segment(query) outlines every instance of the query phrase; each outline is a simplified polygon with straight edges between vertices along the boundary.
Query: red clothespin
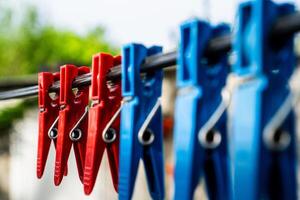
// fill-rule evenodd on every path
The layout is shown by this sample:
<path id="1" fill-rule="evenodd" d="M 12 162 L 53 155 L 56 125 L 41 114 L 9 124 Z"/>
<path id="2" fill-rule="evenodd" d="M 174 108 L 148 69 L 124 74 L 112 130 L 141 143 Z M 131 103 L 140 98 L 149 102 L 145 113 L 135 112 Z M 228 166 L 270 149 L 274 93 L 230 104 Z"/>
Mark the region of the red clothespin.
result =
<path id="1" fill-rule="evenodd" d="M 49 90 L 55 81 L 59 81 L 60 75 L 59 73 L 42 72 L 44 73 L 39 73 L 38 80 L 39 90 L 38 94 L 39 114 L 39 130 L 38 143 L 37 166 L 37 177 L 40 178 L 43 176 L 44 171 L 49 151 L 52 140 L 56 147 L 57 129 L 57 125 L 59 109 L 59 94 L 53 92 L 53 97 L 50 97 Z M 67 175 L 67 166 L 66 166 L 64 175 Z"/>
<path id="2" fill-rule="evenodd" d="M 86 143 L 88 123 L 88 116 L 89 90 L 89 86 L 82 86 L 77 88 L 73 90 L 72 85 L 73 82 L 76 77 L 90 72 L 88 67 L 77 67 L 73 65 L 65 65 L 60 68 L 60 106 L 58 126 L 57 148 L 56 155 L 55 170 L 54 181 L 55 185 L 59 185 L 61 183 L 63 176 L 63 170 L 67 164 L 68 159 L 72 145 L 74 150 L 77 166 L 79 177 L 82 182 L 83 179 L 83 172 L 85 157 Z"/>
<path id="3" fill-rule="evenodd" d="M 117 191 L 118 184 L 119 143 L 120 119 L 121 95 L 121 81 L 110 82 L 106 79 L 106 75 L 112 67 L 121 63 L 121 56 L 114 57 L 108 54 L 100 53 L 93 57 L 92 73 L 91 96 L 93 102 L 89 112 L 89 120 L 88 133 L 86 157 L 84 172 L 84 190 L 86 194 L 90 194 L 94 186 L 101 162 L 105 148 L 107 152 L 114 188 Z"/>

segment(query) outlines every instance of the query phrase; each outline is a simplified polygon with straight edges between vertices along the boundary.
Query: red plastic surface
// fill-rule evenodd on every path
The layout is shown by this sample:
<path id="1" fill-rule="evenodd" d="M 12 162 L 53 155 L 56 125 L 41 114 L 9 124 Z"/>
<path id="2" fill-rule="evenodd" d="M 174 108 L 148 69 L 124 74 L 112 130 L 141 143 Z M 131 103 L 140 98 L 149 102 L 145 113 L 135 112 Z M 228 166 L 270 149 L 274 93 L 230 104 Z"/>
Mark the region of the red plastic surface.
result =
<path id="1" fill-rule="evenodd" d="M 88 73 L 90 71 L 88 67 L 77 67 L 73 65 L 65 65 L 60 68 L 60 101 L 59 99 L 60 106 L 58 128 L 57 146 L 56 155 L 55 169 L 54 180 L 55 185 L 59 185 L 61 182 L 63 177 L 64 169 L 67 165 L 68 160 L 72 145 L 74 150 L 78 172 L 80 180 L 83 181 L 83 172 L 85 157 L 86 143 L 88 123 L 88 115 L 86 115 L 77 128 L 79 128 L 82 132 L 82 137 L 77 141 L 72 141 L 70 138 L 70 133 L 72 129 L 84 114 L 85 110 L 88 105 L 89 99 L 89 86 L 80 87 L 75 95 L 72 89 L 72 83 L 75 78 L 80 75 Z"/>
<path id="2" fill-rule="evenodd" d="M 120 121 L 120 114 L 115 120 L 110 127 L 116 131 L 116 139 L 111 143 L 106 143 L 102 137 L 102 133 L 107 124 L 112 118 L 116 112 L 120 107 L 122 98 L 121 97 L 121 82 L 119 81 L 109 85 L 107 84 L 106 75 L 110 68 L 121 63 L 121 56 L 114 57 L 108 54 L 100 53 L 93 57 L 92 73 L 91 96 L 94 103 L 89 112 L 89 117 L 88 134 L 86 156 L 84 172 L 84 190 L 86 194 L 90 194 L 92 192 L 97 176 L 105 148 L 107 152 L 114 188 L 117 192 L 118 185 L 118 177 L 119 155 L 119 143 Z"/>
<path id="3" fill-rule="evenodd" d="M 39 126 L 38 130 L 39 130 L 38 140 L 37 163 L 37 177 L 40 178 L 43 176 L 44 171 L 47 160 L 52 139 L 51 140 L 48 134 L 49 130 L 58 116 L 59 110 L 59 101 L 58 94 L 56 94 L 56 98 L 51 98 L 49 95 L 49 89 L 54 82 L 59 80 L 60 76 L 58 72 L 54 74 L 47 72 L 39 73 L 38 80 L 39 89 L 38 96 L 38 103 L 40 111 L 39 114 Z M 64 175 L 67 175 L 67 168 L 66 166 Z M 56 139 L 53 139 L 54 144 L 56 147 Z M 53 127 L 57 129 L 57 125 Z"/>

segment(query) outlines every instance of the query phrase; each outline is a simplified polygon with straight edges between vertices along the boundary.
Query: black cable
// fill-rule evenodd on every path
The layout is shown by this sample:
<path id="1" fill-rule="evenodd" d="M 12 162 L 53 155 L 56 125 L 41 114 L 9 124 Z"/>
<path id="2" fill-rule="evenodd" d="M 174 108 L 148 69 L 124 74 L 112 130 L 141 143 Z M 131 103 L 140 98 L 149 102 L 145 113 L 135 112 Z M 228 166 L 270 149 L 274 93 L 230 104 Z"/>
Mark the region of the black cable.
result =
<path id="1" fill-rule="evenodd" d="M 0 100 L 4 100 L 16 98 L 21 98 L 25 97 L 36 96 L 38 93 L 38 87 L 37 85 L 35 86 L 31 86 L 18 89 L 10 90 L 2 92 L 0 92 Z"/>
<path id="2" fill-rule="evenodd" d="M 299 31 L 300 31 L 300 12 L 296 12 L 296 13 L 286 16 L 279 18 L 275 23 L 271 31 L 270 38 L 284 38 Z M 164 68 L 176 65 L 177 53 L 176 51 L 167 53 L 163 53 L 148 57 L 144 61 L 141 67 L 141 72 L 146 72 L 160 68 Z M 232 40 L 231 35 L 227 35 L 210 40 L 205 51 L 205 56 L 209 57 L 213 55 L 214 56 L 222 52 L 229 52 L 232 47 Z M 0 100 L 33 96 L 38 94 L 38 86 L 32 86 L 28 87 L 18 89 L 0 92 Z M 74 80 L 73 85 L 74 88 L 83 86 L 90 85 L 91 81 L 91 74 L 89 73 L 84 75 L 79 76 Z M 121 76 L 121 66 L 119 65 L 114 67 L 107 75 L 107 79 L 111 80 L 119 79 Z M 54 92 L 59 90 L 59 81 L 54 83 L 50 90 L 50 91 Z"/>

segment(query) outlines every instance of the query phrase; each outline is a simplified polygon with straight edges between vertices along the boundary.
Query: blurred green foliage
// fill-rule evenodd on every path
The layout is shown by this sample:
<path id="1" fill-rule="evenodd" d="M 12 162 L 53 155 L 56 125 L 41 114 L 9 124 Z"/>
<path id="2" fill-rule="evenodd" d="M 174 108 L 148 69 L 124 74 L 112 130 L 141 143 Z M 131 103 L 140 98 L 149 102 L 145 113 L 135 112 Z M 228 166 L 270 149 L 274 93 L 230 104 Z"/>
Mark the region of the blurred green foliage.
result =
<path id="1" fill-rule="evenodd" d="M 89 31 L 84 35 L 77 34 L 69 30 L 58 28 L 48 24 L 44 24 L 40 22 L 38 13 L 34 7 L 28 7 L 26 11 L 19 19 L 15 19 L 14 11 L 11 9 L 0 7 L 0 77 L 7 76 L 30 74 L 46 70 L 53 71 L 57 71 L 59 66 L 65 64 L 86 65 L 90 66 L 92 60 L 92 55 L 98 52 L 105 52 L 114 54 L 118 51 L 105 40 L 105 33 L 103 28 L 99 26 Z"/>
<path id="2" fill-rule="evenodd" d="M 33 99 L 28 99 L 30 100 L 20 101 L 18 102 L 12 106 L 8 106 L 0 109 L 0 136 L 7 134 L 7 131 L 11 128 L 13 124 L 12 124 L 15 119 L 22 118 L 27 107 L 34 106 L 37 104 L 37 101 Z"/>
<path id="3" fill-rule="evenodd" d="M 1 124 L 0 128 L 1 134 L 10 128 L 11 128 L 14 119 L 15 119 L 23 117 L 23 113 L 25 109 L 25 105 L 22 103 L 18 103 L 13 107 L 7 107 L 0 110 L 0 124 Z"/>

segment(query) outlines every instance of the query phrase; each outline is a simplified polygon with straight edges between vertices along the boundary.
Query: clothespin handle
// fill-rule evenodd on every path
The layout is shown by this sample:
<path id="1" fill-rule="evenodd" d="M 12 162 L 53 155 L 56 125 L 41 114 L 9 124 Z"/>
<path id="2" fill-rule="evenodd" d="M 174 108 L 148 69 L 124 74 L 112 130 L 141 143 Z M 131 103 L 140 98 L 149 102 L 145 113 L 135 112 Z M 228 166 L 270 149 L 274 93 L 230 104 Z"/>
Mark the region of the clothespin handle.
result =
<path id="1" fill-rule="evenodd" d="M 277 115 L 289 97 L 291 92 L 288 86 L 288 82 L 296 65 L 293 47 L 293 35 L 275 39 L 270 36 L 272 25 L 277 18 L 293 13 L 295 9 L 293 5 L 289 4 L 277 4 L 269 0 L 256 0 L 240 4 L 239 11 L 238 26 L 234 48 L 237 53 L 237 61 L 232 70 L 242 78 L 249 79 L 236 88 L 233 96 L 232 109 L 232 136 L 233 155 L 234 159 L 233 164 L 233 179 L 235 187 L 233 191 L 235 199 L 297 199 L 296 172 L 295 166 L 296 162 L 295 135 L 294 113 L 290 109 L 285 116 L 281 116 L 281 121 L 277 123 L 277 127 L 270 130 L 269 125 Z M 283 138 L 291 138 L 287 144 L 281 142 Z"/>
<path id="2" fill-rule="evenodd" d="M 162 115 L 159 100 L 161 93 L 163 73 L 161 69 L 156 70 L 152 72 L 146 73 L 141 77 L 140 70 L 143 60 L 147 57 L 161 52 L 162 48 L 156 46 L 148 48 L 140 44 L 130 44 L 123 47 L 122 66 L 122 95 L 124 99 L 121 116 L 120 158 L 119 193 L 119 198 L 123 200 L 131 199 L 135 183 L 139 162 L 143 158 L 150 194 L 153 199 L 164 199 L 164 173 L 162 139 Z"/>
<path id="3" fill-rule="evenodd" d="M 88 134 L 86 156 L 84 172 L 84 190 L 86 194 L 90 194 L 92 191 L 96 181 L 97 176 L 104 152 L 106 149 L 114 187 L 117 192 L 119 161 L 119 145 L 120 123 L 120 114 L 119 114 L 121 103 L 121 85 L 120 81 L 110 82 L 105 78 L 110 69 L 116 65 L 120 64 L 121 60 L 121 56 L 114 57 L 111 55 L 103 53 L 98 53 L 93 58 L 92 70 L 91 97 L 93 102 L 89 112 Z"/>
<path id="4" fill-rule="evenodd" d="M 158 46 L 154 46 L 150 47 L 147 52 L 143 47 L 145 47 L 144 46 L 140 44 L 134 44 L 130 45 L 126 45 L 123 49 L 123 55 L 131 55 L 127 59 L 123 56 L 122 63 L 122 76 L 124 76 L 124 78 L 122 78 L 122 96 L 125 97 L 141 96 L 143 93 L 143 87 L 141 87 L 141 83 L 142 81 L 140 75 L 141 71 L 140 70 L 141 64 L 146 56 L 154 55 L 155 53 L 163 51 L 162 50 L 162 48 Z M 154 73 L 155 76 L 149 76 L 149 78 L 151 77 L 155 80 L 159 80 L 158 77 L 163 75 L 162 74 L 162 70 L 156 70 Z M 159 88 L 158 89 L 153 91 L 161 91 Z M 140 56 L 135 56 L 135 55 L 139 55 Z M 161 84 L 156 84 L 159 85 Z"/>
<path id="5" fill-rule="evenodd" d="M 57 146 L 55 168 L 54 181 L 55 185 L 59 185 L 61 183 L 63 176 L 63 170 L 67 164 L 68 159 L 69 155 L 72 145 L 73 145 L 74 152 L 76 160 L 79 177 L 82 182 L 83 180 L 83 172 L 85 157 L 85 150 L 87 134 L 88 122 L 88 115 L 87 115 L 89 99 L 89 87 L 85 86 L 78 88 L 74 92 L 72 85 L 73 82 L 76 77 L 83 74 L 89 73 L 89 67 L 77 67 L 73 65 L 63 65 L 60 70 L 60 106 L 58 126 L 58 131 Z"/>
<path id="6" fill-rule="evenodd" d="M 59 80 L 59 73 L 54 74 L 47 72 L 42 72 L 44 73 L 39 73 L 38 77 L 39 89 L 38 95 L 39 115 L 39 130 L 38 143 L 37 166 L 37 178 L 41 178 L 44 172 L 45 167 L 50 147 L 51 143 L 51 139 L 49 133 L 50 129 L 58 116 L 59 108 L 58 96 L 51 98 L 49 94 L 49 90 L 52 85 L 55 81 Z"/>
<path id="7" fill-rule="evenodd" d="M 177 72 L 177 84 L 178 94 L 176 99 L 175 112 L 175 155 L 176 159 L 175 164 L 175 199 L 193 199 L 195 190 L 199 182 L 200 178 L 204 178 L 208 194 L 209 199 L 230 199 L 230 185 L 228 160 L 229 154 L 227 148 L 227 133 L 226 126 L 227 122 L 226 113 L 226 108 L 222 108 L 223 104 L 222 99 L 222 90 L 226 83 L 226 79 L 229 71 L 228 57 L 227 53 L 222 53 L 218 55 L 214 55 L 214 58 L 208 57 L 204 53 L 210 40 L 214 38 L 230 32 L 229 25 L 221 24 L 215 27 L 204 21 L 194 19 L 186 22 L 181 25 L 180 44 L 179 48 Z"/>
<path id="8" fill-rule="evenodd" d="M 93 66 L 92 70 L 91 99 L 100 101 L 107 98 L 107 93 L 109 92 L 107 86 L 107 80 L 106 76 L 111 68 L 116 65 L 121 63 L 121 56 L 118 56 L 114 58 L 109 54 L 104 53 L 100 53 L 93 56 Z"/>

